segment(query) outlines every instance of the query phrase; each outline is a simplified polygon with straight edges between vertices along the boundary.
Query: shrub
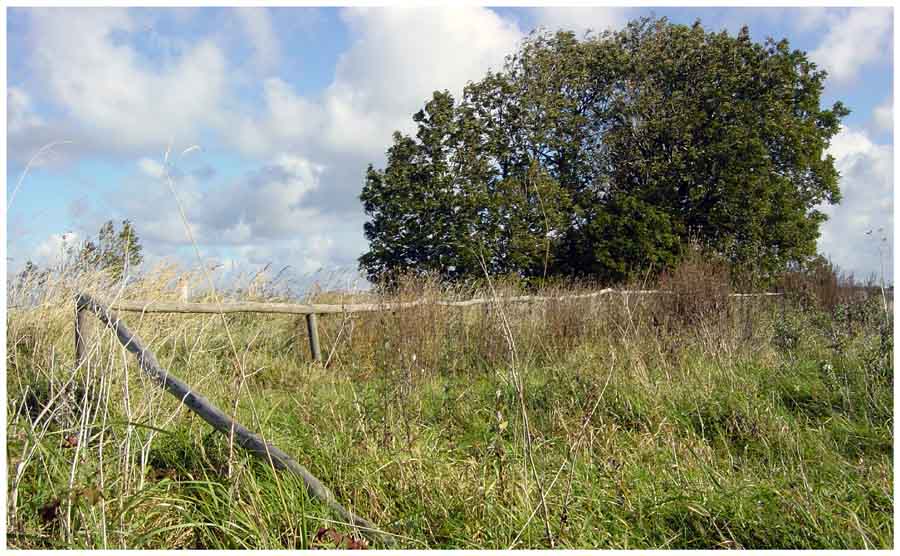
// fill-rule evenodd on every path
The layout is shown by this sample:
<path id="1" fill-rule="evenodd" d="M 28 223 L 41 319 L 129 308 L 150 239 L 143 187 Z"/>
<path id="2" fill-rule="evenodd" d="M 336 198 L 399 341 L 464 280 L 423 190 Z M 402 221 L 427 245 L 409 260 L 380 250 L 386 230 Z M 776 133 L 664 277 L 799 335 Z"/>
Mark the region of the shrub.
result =
<path id="1" fill-rule="evenodd" d="M 730 270 L 727 262 L 694 244 L 687 251 L 681 262 L 670 270 L 663 272 L 660 277 L 660 288 L 671 293 L 663 299 L 664 306 L 671 317 L 684 324 L 691 325 L 711 319 L 718 322 L 722 316 L 729 312 L 728 297 L 730 293 Z"/>

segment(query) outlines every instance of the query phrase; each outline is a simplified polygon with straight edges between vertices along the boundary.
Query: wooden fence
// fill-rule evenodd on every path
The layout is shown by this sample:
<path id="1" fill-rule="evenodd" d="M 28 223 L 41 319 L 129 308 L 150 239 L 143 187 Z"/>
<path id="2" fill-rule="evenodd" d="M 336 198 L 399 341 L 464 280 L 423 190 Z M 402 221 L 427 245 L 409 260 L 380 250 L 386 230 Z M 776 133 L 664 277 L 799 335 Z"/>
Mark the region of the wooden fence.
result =
<path id="1" fill-rule="evenodd" d="M 526 296 L 491 298 L 478 298 L 461 301 L 450 301 L 421 299 L 407 302 L 368 304 L 335 304 L 234 303 L 220 304 L 156 302 L 118 302 L 107 306 L 84 294 L 76 296 L 75 319 L 75 339 L 76 367 L 84 364 L 87 359 L 86 323 L 92 314 L 113 331 L 122 345 L 136 356 L 140 369 L 164 389 L 220 432 L 233 437 L 238 445 L 280 470 L 286 470 L 301 478 L 310 494 L 320 499 L 333 511 L 348 523 L 359 528 L 366 536 L 389 546 L 393 544 L 393 538 L 373 523 L 345 508 L 338 502 L 331 491 L 292 457 L 239 423 L 166 369 L 162 368 L 152 351 L 145 347 L 141 339 L 131 331 L 113 310 L 147 313 L 229 313 L 246 312 L 306 315 L 312 356 L 317 362 L 321 360 L 318 338 L 316 314 L 341 314 L 406 309 L 431 303 L 442 306 L 463 307 L 494 303 L 541 302 L 555 300 L 593 298 L 611 294 L 671 294 L 672 292 L 653 290 L 619 290 L 605 289 L 597 292 L 556 297 Z M 763 294 L 730 294 L 735 297 L 773 296 L 781 294 L 767 293 Z"/>
<path id="2" fill-rule="evenodd" d="M 452 307 L 466 307 L 494 303 L 530 303 L 574 299 L 586 299 L 615 294 L 624 295 L 650 295 L 655 294 L 672 295 L 671 291 L 657 290 L 616 290 L 609 288 L 594 292 L 553 297 L 543 296 L 484 297 L 458 301 L 420 299 L 411 301 L 361 304 L 301 304 L 246 302 L 226 303 L 185 303 L 158 301 L 122 301 L 111 303 L 110 308 L 121 311 L 148 313 L 204 313 L 213 314 L 236 313 L 261 313 L 306 315 L 307 328 L 312 358 L 316 361 L 321 361 L 317 321 L 317 315 L 389 311 L 411 308 L 428 304 Z M 731 297 L 779 296 L 781 293 L 769 293 L 749 294 L 733 293 Z"/>

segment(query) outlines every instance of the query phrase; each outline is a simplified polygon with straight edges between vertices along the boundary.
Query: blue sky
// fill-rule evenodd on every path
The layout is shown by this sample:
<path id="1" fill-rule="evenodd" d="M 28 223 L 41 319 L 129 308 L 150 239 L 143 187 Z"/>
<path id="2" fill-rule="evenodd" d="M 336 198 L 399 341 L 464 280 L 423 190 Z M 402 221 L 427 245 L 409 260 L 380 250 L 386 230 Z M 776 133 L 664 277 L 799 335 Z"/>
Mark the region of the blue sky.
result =
<path id="1" fill-rule="evenodd" d="M 51 264 L 65 242 L 76 242 L 95 234 L 105 219 L 132 219 L 143 241 L 149 265 L 170 258 L 188 266 L 198 264 L 172 194 L 162 175 L 162 161 L 168 149 L 175 189 L 205 260 L 251 268 L 290 265 L 297 274 L 353 268 L 367 246 L 361 229 L 365 218 L 358 199 L 367 163 L 382 164 L 393 130 L 412 131 L 411 117 L 436 88 L 459 93 L 467 81 L 480 79 L 489 68 L 497 69 L 525 35 L 538 26 L 576 30 L 618 28 L 632 18 L 653 14 L 686 24 L 700 18 L 707 29 L 735 32 L 746 23 L 754 40 L 785 37 L 830 73 L 822 104 L 841 100 L 853 110 L 830 149 L 842 174 L 843 204 L 825 209 L 832 219 L 822 228 L 820 250 L 860 278 L 881 272 L 877 228 L 885 228 L 886 272 L 891 280 L 893 232 L 893 11 L 889 8 L 491 8 L 467 5 L 462 7 L 378 8 L 281 8 L 75 9 L 13 8 L 7 10 L 7 202 L 29 159 L 45 144 L 67 140 L 34 162 L 7 211 L 7 264 L 13 273 L 28 260 Z"/>

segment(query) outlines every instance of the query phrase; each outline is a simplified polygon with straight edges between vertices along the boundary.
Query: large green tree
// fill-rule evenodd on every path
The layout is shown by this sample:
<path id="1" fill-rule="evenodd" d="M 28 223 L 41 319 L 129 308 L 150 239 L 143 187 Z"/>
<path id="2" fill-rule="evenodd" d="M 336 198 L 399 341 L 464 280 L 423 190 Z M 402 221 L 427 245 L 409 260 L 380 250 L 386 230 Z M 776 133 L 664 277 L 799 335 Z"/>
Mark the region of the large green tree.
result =
<path id="1" fill-rule="evenodd" d="M 753 43 L 746 27 L 736 36 L 705 31 L 701 25 L 674 25 L 663 19 L 646 18 L 629 23 L 624 29 L 579 39 L 567 32 L 533 34 L 502 68 L 467 86 L 458 103 L 448 92 L 438 92 L 414 118 L 419 130 L 414 138 L 396 132 L 384 170 L 369 167 L 361 198 L 369 220 L 364 229 L 371 246 L 359 262 L 375 282 L 398 270 L 437 272 L 448 278 L 462 278 L 488 271 L 523 275 L 576 274 L 616 281 L 649 266 L 661 269 L 675 261 L 688 243 L 697 241 L 739 265 L 753 266 L 759 274 L 772 276 L 789 263 L 814 256 L 819 227 L 826 217 L 814 207 L 840 201 L 834 160 L 824 152 L 848 110 L 839 102 L 824 110 L 819 103 L 826 74 L 784 40 Z"/>

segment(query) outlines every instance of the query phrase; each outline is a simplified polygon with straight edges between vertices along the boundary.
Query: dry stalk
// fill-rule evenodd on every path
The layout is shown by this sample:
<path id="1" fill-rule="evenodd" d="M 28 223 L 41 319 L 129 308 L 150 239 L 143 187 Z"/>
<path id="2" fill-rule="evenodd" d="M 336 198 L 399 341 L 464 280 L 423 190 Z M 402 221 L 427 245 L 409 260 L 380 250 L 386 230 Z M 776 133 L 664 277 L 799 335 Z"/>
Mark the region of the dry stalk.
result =
<path id="1" fill-rule="evenodd" d="M 530 467 L 540 495 L 540 506 L 543 510 L 543 518 L 546 535 L 552 549 L 556 546 L 550 526 L 550 518 L 543 486 L 534 463 L 533 452 L 533 436 L 531 432 L 525 401 L 524 383 L 518 369 L 518 354 L 515 341 L 510 323 L 502 307 L 482 254 L 480 262 L 487 281 L 509 350 L 510 358 L 510 375 L 517 394 L 523 425 L 523 447 L 527 463 Z M 526 481 L 525 486 L 527 492 L 527 480 L 528 474 L 527 467 L 522 474 Z"/>
<path id="2" fill-rule="evenodd" d="M 165 181 L 175 201 L 187 235 L 192 245 L 201 270 L 208 284 L 215 304 L 221 306 L 221 302 L 218 293 L 206 267 L 203 262 L 199 247 L 193 236 L 184 208 L 177 194 L 169 169 L 169 158 L 170 148 L 165 153 L 163 168 Z M 236 415 L 237 406 L 243 384 L 246 377 L 236 347 L 230 328 L 224 314 L 220 315 L 236 364 L 241 375 L 238 391 L 234 395 L 234 404 L 232 418 L 233 422 Z M 229 451 L 228 474 L 230 478 L 232 471 L 232 460 L 234 436 L 233 429 L 229 437 Z M 195 145 L 182 152 L 182 156 L 198 147 Z M 253 409 L 253 416 L 258 427 L 258 417 Z"/>

